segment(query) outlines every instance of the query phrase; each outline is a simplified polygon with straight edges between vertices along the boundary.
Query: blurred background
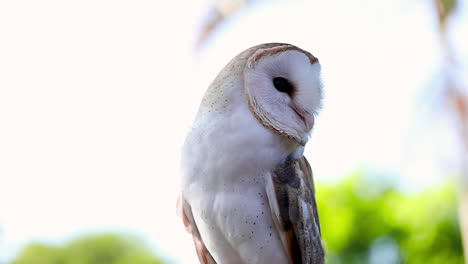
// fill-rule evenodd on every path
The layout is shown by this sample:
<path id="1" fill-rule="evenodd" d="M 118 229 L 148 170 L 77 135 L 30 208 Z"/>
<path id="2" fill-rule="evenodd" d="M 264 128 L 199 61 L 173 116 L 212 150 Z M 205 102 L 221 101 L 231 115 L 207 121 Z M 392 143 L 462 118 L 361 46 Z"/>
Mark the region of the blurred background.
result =
<path id="1" fill-rule="evenodd" d="M 89 264 L 106 263 L 115 264 L 198 263 L 192 243 L 175 211 L 179 180 L 179 151 L 205 90 L 220 69 L 233 57 L 246 48 L 265 42 L 284 42 L 294 44 L 313 53 L 321 61 L 325 88 L 324 105 L 305 153 L 314 169 L 319 210 L 328 263 L 466 263 L 463 254 L 468 248 L 468 207 L 468 2 L 463 0 L 394 0 L 320 1 L 202 0 L 184 1 L 36 1 L 0 1 L 0 264 Z"/>

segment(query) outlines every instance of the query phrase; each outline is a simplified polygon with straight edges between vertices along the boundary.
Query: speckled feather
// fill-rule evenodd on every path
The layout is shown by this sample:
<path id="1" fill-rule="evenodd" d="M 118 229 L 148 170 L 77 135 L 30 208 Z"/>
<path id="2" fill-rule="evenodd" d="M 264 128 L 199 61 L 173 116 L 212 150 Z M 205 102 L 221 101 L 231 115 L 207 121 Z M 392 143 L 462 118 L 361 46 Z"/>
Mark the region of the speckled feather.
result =
<path id="1" fill-rule="evenodd" d="M 266 117 L 259 117 L 256 109 L 251 106 L 251 98 L 247 95 L 250 91 L 253 97 L 260 101 L 258 107 L 265 107 L 265 103 L 254 88 L 246 86 L 246 70 L 249 59 L 258 52 L 262 53 L 253 69 L 262 67 L 271 60 L 282 60 L 279 62 L 305 65 L 310 64 L 307 74 L 314 73 L 312 81 L 306 80 L 315 91 L 309 92 L 298 86 L 298 93 L 301 97 L 292 100 L 309 112 L 315 112 L 319 106 L 320 87 L 316 88 L 315 79 L 319 68 L 312 55 L 294 46 L 286 44 L 270 43 L 248 49 L 231 60 L 218 75 L 206 92 L 193 126 L 186 139 L 182 153 L 182 187 L 179 210 L 187 229 L 193 236 L 200 262 L 204 264 L 297 263 L 323 264 L 323 249 L 321 245 L 318 217 L 316 208 L 311 170 L 302 154 L 310 131 L 302 127 L 299 119 L 289 120 L 287 115 L 282 118 L 281 113 L 265 112 Z M 296 76 L 301 84 L 304 78 Z M 284 182 L 284 177 L 294 180 Z"/>
<path id="2" fill-rule="evenodd" d="M 295 160 L 288 158 L 274 170 L 272 182 L 274 192 L 267 192 L 270 204 L 277 202 L 278 206 L 270 206 L 273 208 L 278 208 L 278 211 L 274 211 L 273 215 L 277 217 L 277 225 L 283 232 L 283 243 L 288 246 L 286 249 L 293 260 L 293 263 L 303 263 L 320 264 L 324 263 L 324 251 L 321 240 L 321 234 L 313 181 L 312 171 L 305 157 Z"/>

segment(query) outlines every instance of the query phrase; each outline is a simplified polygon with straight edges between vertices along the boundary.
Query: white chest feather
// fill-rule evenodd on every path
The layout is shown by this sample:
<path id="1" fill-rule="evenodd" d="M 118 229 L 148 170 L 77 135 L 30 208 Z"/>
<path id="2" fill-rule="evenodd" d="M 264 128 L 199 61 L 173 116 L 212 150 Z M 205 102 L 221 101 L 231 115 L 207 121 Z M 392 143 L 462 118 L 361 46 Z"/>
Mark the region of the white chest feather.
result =
<path id="1" fill-rule="evenodd" d="M 209 108 L 202 107 L 192 130 L 186 140 L 183 150 L 182 166 L 183 170 L 182 187 L 184 197 L 191 205 L 195 220 L 206 246 L 217 260 L 219 264 L 228 263 L 288 263 L 273 225 L 265 190 L 265 177 L 269 177 L 269 172 L 291 152 L 295 146 L 287 145 L 287 141 L 277 135 L 260 124 L 250 112 L 246 105 L 240 105 L 228 112 L 216 112 Z"/>
<path id="2" fill-rule="evenodd" d="M 219 73 L 206 92 L 193 127 L 186 139 L 182 153 L 182 195 L 185 201 L 190 207 L 191 214 L 204 244 L 209 252 L 218 264 L 277 263 L 289 263 L 285 248 L 280 240 L 273 221 L 266 192 L 266 182 L 271 179 L 270 172 L 292 154 L 292 158 L 300 158 L 314 122 L 314 114 L 318 111 L 321 96 L 320 65 L 313 55 L 293 45 L 278 43 L 267 43 L 247 49 L 231 60 Z"/>

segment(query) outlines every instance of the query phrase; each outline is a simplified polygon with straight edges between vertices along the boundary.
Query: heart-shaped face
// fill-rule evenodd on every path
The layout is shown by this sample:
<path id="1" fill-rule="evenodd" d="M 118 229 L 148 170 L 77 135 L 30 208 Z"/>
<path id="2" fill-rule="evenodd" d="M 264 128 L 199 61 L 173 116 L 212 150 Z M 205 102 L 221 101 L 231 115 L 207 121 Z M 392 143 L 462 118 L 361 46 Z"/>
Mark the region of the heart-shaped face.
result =
<path id="1" fill-rule="evenodd" d="M 320 108 L 322 95 L 322 87 L 320 75 L 321 66 L 316 58 L 308 52 L 290 44 L 279 44 L 272 47 L 260 48 L 248 58 L 244 71 L 244 88 L 250 108 L 263 125 L 284 136 L 292 138 L 304 145 L 308 140 L 310 132 L 314 124 L 314 116 Z"/>

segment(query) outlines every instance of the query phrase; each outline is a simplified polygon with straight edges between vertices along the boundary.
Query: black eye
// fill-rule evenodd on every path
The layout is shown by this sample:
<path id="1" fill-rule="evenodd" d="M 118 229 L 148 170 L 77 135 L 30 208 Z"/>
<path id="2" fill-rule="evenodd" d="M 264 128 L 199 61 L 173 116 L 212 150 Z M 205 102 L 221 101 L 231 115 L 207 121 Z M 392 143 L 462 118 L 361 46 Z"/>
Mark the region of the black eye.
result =
<path id="1" fill-rule="evenodd" d="M 286 79 L 282 77 L 277 77 L 273 79 L 273 81 L 274 87 L 279 91 L 284 93 L 291 94 L 293 90 L 293 87 L 290 82 Z"/>

